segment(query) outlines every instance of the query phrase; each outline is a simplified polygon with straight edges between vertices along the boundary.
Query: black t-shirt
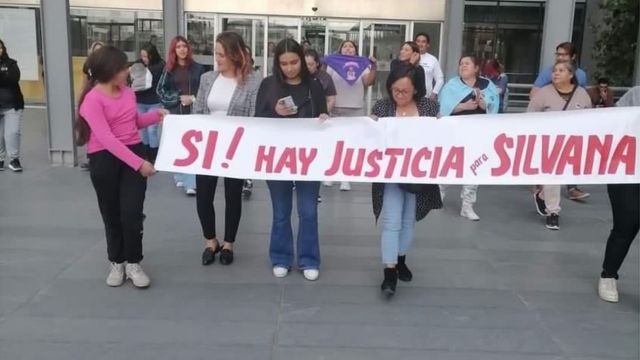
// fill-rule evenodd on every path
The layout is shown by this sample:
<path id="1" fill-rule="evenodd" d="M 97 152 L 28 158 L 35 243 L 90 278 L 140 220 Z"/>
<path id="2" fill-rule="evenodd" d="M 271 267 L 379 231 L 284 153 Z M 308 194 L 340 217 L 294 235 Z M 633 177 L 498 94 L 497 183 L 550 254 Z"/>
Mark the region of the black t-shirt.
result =
<path id="1" fill-rule="evenodd" d="M 476 89 L 482 90 L 486 89 L 489 85 L 490 80 L 481 77 L 477 77 L 473 88 Z M 465 115 L 480 114 L 486 114 L 486 110 L 484 110 L 479 107 L 474 110 L 466 110 L 456 113 L 451 114 L 451 116 Z M 460 104 L 464 103 L 469 101 L 476 100 L 475 92 L 472 92 L 460 101 Z M 459 80 L 463 82 L 462 78 Z"/>
<path id="2" fill-rule="evenodd" d="M 286 84 L 285 87 L 286 91 L 293 99 L 295 104 L 298 108 L 298 113 L 291 117 L 313 117 L 312 114 L 313 113 L 310 105 L 311 103 L 311 97 L 310 90 L 308 85 L 304 83 L 301 83 L 296 85 Z"/>

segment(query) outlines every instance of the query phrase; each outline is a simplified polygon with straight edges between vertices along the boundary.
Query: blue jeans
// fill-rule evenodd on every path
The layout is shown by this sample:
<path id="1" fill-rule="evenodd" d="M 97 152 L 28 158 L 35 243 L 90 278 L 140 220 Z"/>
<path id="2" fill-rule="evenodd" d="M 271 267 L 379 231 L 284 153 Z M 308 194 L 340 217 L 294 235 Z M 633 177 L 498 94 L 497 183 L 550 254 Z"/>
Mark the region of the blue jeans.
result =
<path id="1" fill-rule="evenodd" d="M 195 174 L 189 174 L 175 173 L 174 176 L 174 183 L 183 182 L 185 191 L 189 189 L 196 189 L 196 178 Z"/>
<path id="2" fill-rule="evenodd" d="M 320 265 L 320 257 L 318 227 L 317 202 L 320 186 L 319 182 L 296 181 L 296 188 L 297 208 L 299 220 L 299 230 L 297 240 L 297 265 L 301 270 L 310 269 L 318 269 Z M 293 181 L 267 181 L 271 196 L 273 212 L 273 221 L 270 242 L 270 258 L 273 266 L 282 266 L 288 268 L 292 268 L 294 255 L 292 224 L 291 223 L 293 192 Z"/>
<path id="3" fill-rule="evenodd" d="M 382 260 L 384 264 L 396 264 L 398 256 L 406 255 L 413 241 L 415 224 L 416 210 L 416 195 L 403 190 L 396 184 L 388 184 L 384 186 L 383 205 L 381 215 L 381 240 Z"/>
<path id="4" fill-rule="evenodd" d="M 19 159 L 20 153 L 21 126 L 23 110 L 7 109 L 0 108 L 0 161 L 5 161 L 9 162 L 15 159 Z"/>
<path id="5" fill-rule="evenodd" d="M 142 141 L 144 145 L 148 145 L 152 148 L 159 148 L 158 124 L 155 124 L 139 130 Z M 137 110 L 139 114 L 143 114 L 161 108 L 162 105 L 160 103 L 156 104 L 145 104 L 137 103 Z"/>

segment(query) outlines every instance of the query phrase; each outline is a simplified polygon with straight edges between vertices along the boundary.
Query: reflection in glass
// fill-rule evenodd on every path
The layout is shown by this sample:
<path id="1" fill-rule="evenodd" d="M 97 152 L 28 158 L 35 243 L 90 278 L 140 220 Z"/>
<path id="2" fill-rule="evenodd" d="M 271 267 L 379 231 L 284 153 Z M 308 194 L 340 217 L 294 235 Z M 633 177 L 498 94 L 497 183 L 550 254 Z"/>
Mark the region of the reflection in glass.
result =
<path id="1" fill-rule="evenodd" d="M 213 14 L 195 13 L 187 13 L 187 38 L 190 42 L 192 46 L 194 54 L 194 59 L 201 64 L 213 65 L 214 42 L 215 30 L 215 18 Z"/>
<path id="2" fill-rule="evenodd" d="M 483 63 L 490 59 L 497 58 L 503 65 L 511 83 L 529 83 L 533 82 L 538 71 L 544 21 L 544 2 L 507 2 L 501 1 L 495 5 L 477 4 L 466 4 L 465 9 L 465 27 L 463 35 L 463 48 L 465 53 L 474 54 Z"/>
<path id="3" fill-rule="evenodd" d="M 273 58 L 273 52 L 276 46 L 281 40 L 289 38 L 298 41 L 298 26 L 301 20 L 292 18 L 277 18 L 269 17 L 268 36 L 268 62 L 267 64 L 268 74 L 272 74 Z"/>
<path id="4" fill-rule="evenodd" d="M 325 43 L 326 21 L 322 20 L 304 20 L 302 24 L 302 41 L 309 41 L 309 47 L 317 51 L 320 55 L 320 56 L 324 55 L 325 49 Z"/>
<path id="5" fill-rule="evenodd" d="M 255 67 L 262 69 L 264 57 L 264 21 L 260 19 L 240 18 L 222 18 L 222 30 L 235 32 L 242 36 L 245 42 L 249 48 L 253 58 Z"/>
<path id="6" fill-rule="evenodd" d="M 329 21 L 327 24 L 328 38 L 328 54 L 337 53 L 342 42 L 346 40 L 350 40 L 355 42 L 355 44 L 359 44 L 360 36 L 360 22 Z M 358 50 L 361 54 L 361 49 Z"/>
<path id="7" fill-rule="evenodd" d="M 391 61 L 398 56 L 400 44 L 405 41 L 406 37 L 407 29 L 406 25 L 392 24 L 365 24 L 363 36 L 363 45 L 364 49 L 360 52 L 362 56 L 374 56 L 377 60 L 377 74 L 376 81 L 371 88 L 371 101 L 372 103 L 387 96 L 386 89 L 386 81 L 389 75 Z"/>

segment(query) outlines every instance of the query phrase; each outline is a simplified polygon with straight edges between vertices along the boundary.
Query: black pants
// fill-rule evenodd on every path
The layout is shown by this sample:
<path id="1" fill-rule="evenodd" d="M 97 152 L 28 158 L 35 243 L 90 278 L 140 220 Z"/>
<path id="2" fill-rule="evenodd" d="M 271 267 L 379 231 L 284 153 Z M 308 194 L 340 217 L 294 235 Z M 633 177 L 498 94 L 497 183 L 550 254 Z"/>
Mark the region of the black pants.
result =
<path id="1" fill-rule="evenodd" d="M 214 201 L 218 178 L 214 176 L 196 175 L 197 201 L 197 210 L 205 239 L 216 239 L 216 227 Z M 224 178 L 225 198 L 225 234 L 224 241 L 234 243 L 238 230 L 241 216 L 242 204 L 242 194 L 244 179 Z"/>
<path id="2" fill-rule="evenodd" d="M 608 192 L 612 208 L 614 225 L 607 242 L 603 266 L 603 271 L 601 275 L 604 278 L 618 278 L 618 272 L 627 254 L 632 243 L 639 232 L 640 224 L 640 184 L 613 184 L 608 186 Z"/>
<path id="3" fill-rule="evenodd" d="M 104 150 L 89 155 L 90 165 L 90 177 L 96 193 L 99 207 L 104 223 L 107 242 L 108 259 L 112 262 L 121 263 L 125 262 L 138 263 L 142 260 L 143 214 L 143 207 L 147 183 L 145 178 L 109 152 Z M 146 151 L 142 144 L 128 146 L 133 152 L 142 157 Z"/>

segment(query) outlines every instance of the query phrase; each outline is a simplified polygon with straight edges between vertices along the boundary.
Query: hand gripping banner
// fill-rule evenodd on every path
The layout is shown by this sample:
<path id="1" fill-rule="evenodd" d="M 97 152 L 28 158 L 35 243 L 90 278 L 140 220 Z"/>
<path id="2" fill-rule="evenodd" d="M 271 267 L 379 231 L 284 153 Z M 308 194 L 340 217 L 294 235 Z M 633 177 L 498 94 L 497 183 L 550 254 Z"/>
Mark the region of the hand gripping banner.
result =
<path id="1" fill-rule="evenodd" d="M 158 170 L 246 179 L 455 184 L 556 184 L 639 183 L 638 137 L 640 133 L 640 106 L 560 112 L 461 116 L 437 118 L 381 118 L 377 121 L 367 117 L 347 118 L 332 118 L 323 122 L 317 119 L 296 119 L 234 117 L 203 115 L 167 116 L 163 124 L 161 144 L 156 166 Z"/>

